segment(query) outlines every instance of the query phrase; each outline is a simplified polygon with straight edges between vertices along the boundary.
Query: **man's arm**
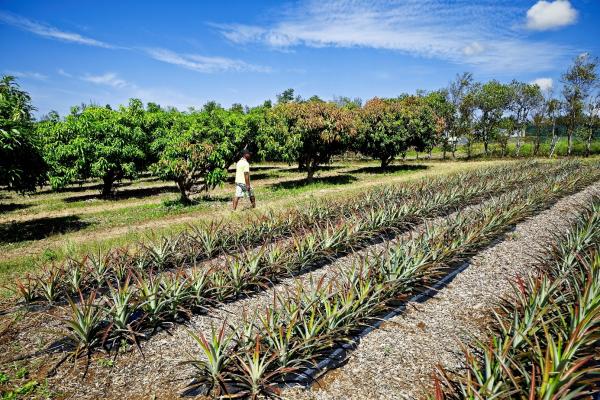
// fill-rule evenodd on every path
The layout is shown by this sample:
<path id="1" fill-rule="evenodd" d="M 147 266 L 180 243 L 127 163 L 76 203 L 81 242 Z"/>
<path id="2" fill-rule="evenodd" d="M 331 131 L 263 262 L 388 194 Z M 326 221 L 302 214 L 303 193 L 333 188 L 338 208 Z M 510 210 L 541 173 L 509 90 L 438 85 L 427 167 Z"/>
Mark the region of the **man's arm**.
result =
<path id="1" fill-rule="evenodd" d="M 245 172 L 244 174 L 246 186 L 249 190 L 250 188 L 250 176 L 249 172 Z"/>

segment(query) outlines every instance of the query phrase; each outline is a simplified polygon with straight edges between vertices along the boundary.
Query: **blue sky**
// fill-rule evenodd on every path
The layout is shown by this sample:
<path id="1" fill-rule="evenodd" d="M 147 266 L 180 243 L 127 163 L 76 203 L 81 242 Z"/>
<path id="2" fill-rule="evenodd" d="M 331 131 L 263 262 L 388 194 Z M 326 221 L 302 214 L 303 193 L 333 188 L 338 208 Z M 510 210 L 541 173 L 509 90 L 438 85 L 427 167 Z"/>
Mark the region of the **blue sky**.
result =
<path id="1" fill-rule="evenodd" d="M 498 79 L 506 82 L 513 78 L 559 89 L 560 75 L 574 56 L 583 52 L 600 55 L 600 0 L 497 1 L 487 0 L 405 0 L 393 2 L 365 1 L 167 1 L 147 0 L 59 1 L 0 0 L 0 73 L 18 76 L 21 86 L 30 92 L 39 115 L 55 109 L 63 116 L 72 105 L 93 102 L 99 104 L 124 104 L 131 96 L 183 109 L 214 100 L 226 106 L 237 102 L 247 105 L 256 105 L 290 87 L 306 98 L 314 94 L 326 99 L 338 96 L 369 98 L 395 96 L 418 89 L 433 90 L 445 86 L 458 72 L 471 71 L 478 80 Z"/>

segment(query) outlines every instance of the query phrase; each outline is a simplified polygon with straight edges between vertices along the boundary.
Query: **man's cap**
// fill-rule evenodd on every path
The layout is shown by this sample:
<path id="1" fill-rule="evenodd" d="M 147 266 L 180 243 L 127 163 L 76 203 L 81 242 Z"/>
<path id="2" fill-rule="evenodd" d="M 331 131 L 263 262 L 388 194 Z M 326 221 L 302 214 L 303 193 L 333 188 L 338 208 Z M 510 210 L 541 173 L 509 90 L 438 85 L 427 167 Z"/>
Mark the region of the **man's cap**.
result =
<path id="1" fill-rule="evenodd" d="M 251 151 L 246 148 L 244 148 L 241 152 L 242 155 L 250 154 L 250 155 L 252 154 Z"/>

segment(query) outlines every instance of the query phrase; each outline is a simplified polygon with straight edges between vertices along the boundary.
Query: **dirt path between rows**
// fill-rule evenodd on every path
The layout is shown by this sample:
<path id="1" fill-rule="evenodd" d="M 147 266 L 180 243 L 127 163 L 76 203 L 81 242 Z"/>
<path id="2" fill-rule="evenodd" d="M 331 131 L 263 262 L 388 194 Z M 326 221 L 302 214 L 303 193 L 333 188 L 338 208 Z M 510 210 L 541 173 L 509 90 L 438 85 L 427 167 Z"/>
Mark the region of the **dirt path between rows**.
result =
<path id="1" fill-rule="evenodd" d="M 517 225 L 516 230 L 506 235 L 504 241 L 481 252 L 472 259 L 471 264 L 433 298 L 423 303 L 410 303 L 405 313 L 391 319 L 365 337 L 344 366 L 327 374 L 309 390 L 289 390 L 284 394 L 284 398 L 297 399 L 339 400 L 352 399 L 415 399 L 424 398 L 433 385 L 432 377 L 436 364 L 450 369 L 461 368 L 463 359 L 460 342 L 467 342 L 474 337 L 483 338 L 490 322 L 489 313 L 500 298 L 511 293 L 511 280 L 530 271 L 535 261 L 535 256 L 544 252 L 553 239 L 553 234 L 566 230 L 575 217 L 577 211 L 595 195 L 600 195 L 600 181 L 583 191 L 558 201 L 553 207 Z"/>

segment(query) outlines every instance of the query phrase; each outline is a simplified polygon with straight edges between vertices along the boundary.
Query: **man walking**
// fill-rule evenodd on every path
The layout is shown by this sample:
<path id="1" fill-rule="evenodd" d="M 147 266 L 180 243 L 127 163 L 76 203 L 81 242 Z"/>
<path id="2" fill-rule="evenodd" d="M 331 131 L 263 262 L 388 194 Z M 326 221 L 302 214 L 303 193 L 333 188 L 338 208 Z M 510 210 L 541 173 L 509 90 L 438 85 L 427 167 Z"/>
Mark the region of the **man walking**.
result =
<path id="1" fill-rule="evenodd" d="M 250 166 L 248 161 L 252 155 L 246 148 L 241 152 L 242 156 L 236 165 L 235 188 L 235 195 L 233 199 L 233 210 L 236 210 L 238 204 L 239 198 L 246 196 L 249 197 L 253 208 L 257 207 L 253 191 L 250 185 Z"/>

